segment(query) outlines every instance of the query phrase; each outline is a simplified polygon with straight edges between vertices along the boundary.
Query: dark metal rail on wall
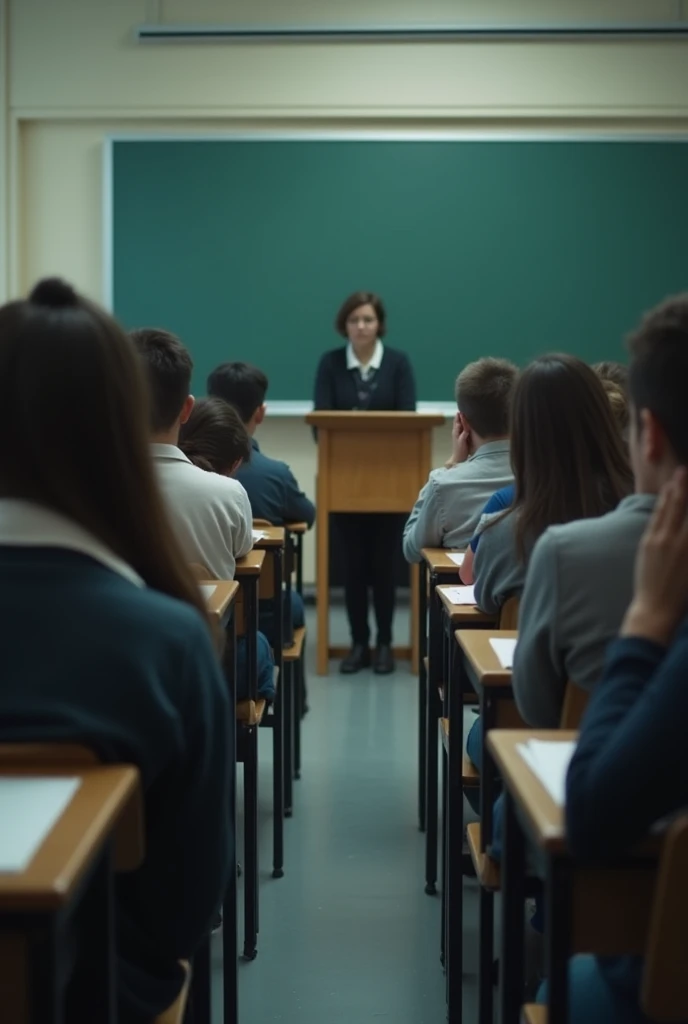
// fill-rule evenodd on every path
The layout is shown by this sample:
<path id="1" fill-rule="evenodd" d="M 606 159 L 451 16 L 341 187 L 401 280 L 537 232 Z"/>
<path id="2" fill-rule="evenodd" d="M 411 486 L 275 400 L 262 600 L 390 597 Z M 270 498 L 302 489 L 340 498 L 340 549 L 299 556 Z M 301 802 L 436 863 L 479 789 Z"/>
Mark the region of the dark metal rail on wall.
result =
<path id="1" fill-rule="evenodd" d="M 229 43 L 286 42 L 438 42 L 509 41 L 666 40 L 679 40 L 688 38 L 688 21 L 656 24 L 528 25 L 497 26 L 485 25 L 461 26 L 457 25 L 326 27 L 292 26 L 252 26 L 152 24 L 137 26 L 134 37 L 141 43 L 225 42 Z"/>

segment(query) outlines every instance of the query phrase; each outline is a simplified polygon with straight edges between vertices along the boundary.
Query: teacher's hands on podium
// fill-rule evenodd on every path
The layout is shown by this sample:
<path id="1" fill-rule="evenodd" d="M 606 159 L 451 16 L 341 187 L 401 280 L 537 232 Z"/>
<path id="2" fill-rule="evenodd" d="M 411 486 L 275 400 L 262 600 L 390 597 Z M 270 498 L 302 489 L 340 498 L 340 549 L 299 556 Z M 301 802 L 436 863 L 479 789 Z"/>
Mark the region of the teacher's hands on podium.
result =
<path id="1" fill-rule="evenodd" d="M 454 419 L 452 430 L 452 456 L 445 464 L 445 468 L 450 468 L 466 461 L 470 455 L 471 435 L 470 428 L 467 422 L 460 412 L 457 412 Z"/>

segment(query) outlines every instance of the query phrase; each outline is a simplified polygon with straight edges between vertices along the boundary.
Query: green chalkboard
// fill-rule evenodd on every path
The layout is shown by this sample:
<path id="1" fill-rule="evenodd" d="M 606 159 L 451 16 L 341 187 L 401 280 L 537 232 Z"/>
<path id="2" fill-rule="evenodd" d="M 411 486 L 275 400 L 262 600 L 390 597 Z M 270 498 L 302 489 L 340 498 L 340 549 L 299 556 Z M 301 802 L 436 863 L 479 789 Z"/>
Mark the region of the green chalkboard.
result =
<path id="1" fill-rule="evenodd" d="M 261 140 L 113 140 L 112 145 L 112 293 L 114 310 L 127 327 L 157 324 L 180 334 L 196 361 L 194 388 L 202 393 L 208 372 L 219 362 L 232 359 L 250 360 L 267 370 L 272 400 L 309 399 L 319 354 L 339 343 L 332 324 L 338 305 L 349 292 L 361 288 L 379 291 L 388 306 L 388 343 L 408 351 L 416 370 L 419 400 L 451 400 L 455 375 L 467 361 L 485 354 L 508 356 L 520 363 L 545 350 L 570 350 L 587 360 L 623 357 L 623 337 L 646 309 L 668 294 L 688 287 L 688 145 L 670 141 L 496 141 Z"/>

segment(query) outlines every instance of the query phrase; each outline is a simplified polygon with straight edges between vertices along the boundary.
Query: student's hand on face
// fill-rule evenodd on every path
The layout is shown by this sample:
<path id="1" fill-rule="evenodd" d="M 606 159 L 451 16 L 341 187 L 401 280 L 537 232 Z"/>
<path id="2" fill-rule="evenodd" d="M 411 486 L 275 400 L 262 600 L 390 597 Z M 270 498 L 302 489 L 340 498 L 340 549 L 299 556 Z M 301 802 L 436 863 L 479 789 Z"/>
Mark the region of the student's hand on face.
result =
<path id="1" fill-rule="evenodd" d="M 688 480 L 688 470 L 680 467 L 662 491 L 638 550 L 635 571 L 635 593 L 621 629 L 622 636 L 640 636 L 667 646 L 676 629 L 688 612 Z"/>
<path id="2" fill-rule="evenodd" d="M 446 464 L 448 468 L 466 461 L 470 454 L 470 445 L 471 439 L 470 432 L 460 412 L 457 412 L 453 422 L 452 433 L 452 457 Z"/>

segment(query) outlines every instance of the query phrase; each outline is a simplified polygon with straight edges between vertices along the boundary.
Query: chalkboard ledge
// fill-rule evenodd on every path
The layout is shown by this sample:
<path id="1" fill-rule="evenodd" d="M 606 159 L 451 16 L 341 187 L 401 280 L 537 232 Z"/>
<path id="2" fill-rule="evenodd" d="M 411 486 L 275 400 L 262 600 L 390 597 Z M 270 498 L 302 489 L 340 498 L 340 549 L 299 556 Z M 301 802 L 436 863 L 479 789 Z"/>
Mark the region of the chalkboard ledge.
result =
<path id="1" fill-rule="evenodd" d="M 276 401 L 267 400 L 267 407 L 268 415 L 283 417 L 302 417 L 314 410 L 312 401 Z M 438 413 L 448 417 L 453 417 L 456 412 L 456 403 L 426 402 L 417 402 L 417 412 L 424 413 Z"/>

